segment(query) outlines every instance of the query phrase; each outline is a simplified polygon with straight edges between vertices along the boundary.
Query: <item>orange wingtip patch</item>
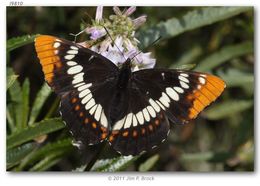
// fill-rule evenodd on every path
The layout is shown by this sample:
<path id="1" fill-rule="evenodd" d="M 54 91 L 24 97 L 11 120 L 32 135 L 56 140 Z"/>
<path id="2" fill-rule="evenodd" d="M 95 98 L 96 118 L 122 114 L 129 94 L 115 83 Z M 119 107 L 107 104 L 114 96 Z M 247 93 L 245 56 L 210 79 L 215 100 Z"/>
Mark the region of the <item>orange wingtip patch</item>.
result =
<path id="1" fill-rule="evenodd" d="M 53 79 L 53 74 L 52 74 L 55 68 L 61 68 L 62 66 L 62 64 L 58 55 L 57 56 L 58 51 L 57 49 L 60 45 L 60 39 L 57 38 L 52 36 L 45 35 L 41 35 L 41 36 L 36 37 L 35 42 L 35 47 L 37 54 L 38 57 L 42 66 L 43 71 L 45 75 L 45 78 L 48 83 L 51 83 Z"/>
<path id="2" fill-rule="evenodd" d="M 193 92 L 192 94 L 188 95 L 188 97 L 186 97 L 190 100 L 193 100 L 193 108 L 192 106 L 189 110 L 189 119 L 193 119 L 194 118 L 207 106 L 218 98 L 221 94 L 226 86 L 224 81 L 221 79 L 215 76 L 211 75 L 205 75 L 207 76 L 203 77 L 205 79 L 205 83 L 200 84 Z"/>

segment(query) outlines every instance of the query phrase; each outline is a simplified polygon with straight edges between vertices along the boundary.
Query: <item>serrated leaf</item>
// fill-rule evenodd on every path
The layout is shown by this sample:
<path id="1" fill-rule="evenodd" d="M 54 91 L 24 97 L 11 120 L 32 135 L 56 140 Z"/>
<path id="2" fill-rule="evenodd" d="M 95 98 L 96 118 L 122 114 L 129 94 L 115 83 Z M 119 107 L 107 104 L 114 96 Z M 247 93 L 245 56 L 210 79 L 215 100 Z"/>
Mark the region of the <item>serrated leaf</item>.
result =
<path id="1" fill-rule="evenodd" d="M 116 158 L 110 159 L 106 159 L 98 160 L 91 169 L 91 171 L 106 172 L 111 172 L 122 171 L 124 170 L 137 159 L 138 159 L 139 156 L 133 156 L 129 155 L 131 156 L 121 156 Z"/>
<path id="2" fill-rule="evenodd" d="M 7 149 L 9 149 L 16 146 L 31 140 L 39 136 L 53 132 L 61 129 L 65 127 L 61 119 L 59 118 L 53 118 L 51 119 L 47 119 L 35 124 L 31 126 L 20 130 L 13 134 L 7 138 Z"/>
<path id="3" fill-rule="evenodd" d="M 249 54 L 253 52 L 253 44 L 251 41 L 247 41 L 242 43 L 228 46 L 226 46 L 222 48 L 218 51 L 212 54 L 203 60 L 199 62 L 196 68 L 197 71 L 208 71 L 230 60 L 231 59 L 247 54 Z"/>
<path id="4" fill-rule="evenodd" d="M 72 139 L 71 138 L 67 138 L 67 139 L 60 140 L 53 143 L 49 143 L 35 151 L 28 156 L 23 160 L 19 166 L 18 170 L 22 170 L 25 166 L 35 163 L 35 162 L 40 160 L 46 156 L 46 154 L 49 154 L 56 151 L 67 149 L 69 150 L 73 148 L 72 143 L 71 144 Z"/>
<path id="5" fill-rule="evenodd" d="M 144 172 L 144 171 L 148 171 L 152 169 L 159 159 L 159 155 L 157 154 L 149 158 L 143 163 L 139 166 L 139 171 Z"/>
<path id="6" fill-rule="evenodd" d="M 147 29 L 143 31 L 139 34 L 138 39 L 140 41 L 141 47 L 147 46 L 154 41 L 160 36 L 164 39 L 165 39 L 176 36 L 187 31 L 207 25 L 209 25 L 222 20 L 235 16 L 243 12 L 250 11 L 248 10 L 253 10 L 252 7 L 205 7 L 207 8 L 203 8 L 188 12 L 188 13 L 181 17 L 177 19 L 178 18 L 171 18 L 164 22 L 161 22 L 154 27 Z"/>
<path id="7" fill-rule="evenodd" d="M 22 145 L 18 147 L 17 147 L 7 150 L 6 158 L 7 164 L 7 169 L 17 164 L 26 156 L 36 147 L 36 143 L 29 143 Z"/>
<path id="8" fill-rule="evenodd" d="M 37 35 L 27 35 L 23 36 L 12 38 L 7 41 L 7 51 L 9 52 L 17 48 L 30 43 L 34 42 L 34 38 L 35 39 Z"/>
<path id="9" fill-rule="evenodd" d="M 213 120 L 217 120 L 222 119 L 228 117 L 233 114 L 237 114 L 242 112 L 252 107 L 254 102 L 250 100 L 227 100 L 229 101 L 221 102 L 223 103 L 213 105 L 206 110 L 205 114 L 207 118 Z"/>
<path id="10" fill-rule="evenodd" d="M 49 86 L 45 83 L 42 87 L 37 94 L 33 104 L 32 109 L 30 115 L 29 123 L 27 124 L 32 125 L 35 121 L 40 112 L 43 105 L 51 93 L 51 90 Z"/>

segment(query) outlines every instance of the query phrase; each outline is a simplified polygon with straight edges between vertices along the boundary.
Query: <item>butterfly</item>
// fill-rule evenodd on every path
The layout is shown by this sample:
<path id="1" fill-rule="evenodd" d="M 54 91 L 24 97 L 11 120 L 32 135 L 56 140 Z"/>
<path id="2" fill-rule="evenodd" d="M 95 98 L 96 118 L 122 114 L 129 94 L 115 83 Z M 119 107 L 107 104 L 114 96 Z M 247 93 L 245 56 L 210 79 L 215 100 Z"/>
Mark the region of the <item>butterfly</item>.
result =
<path id="1" fill-rule="evenodd" d="M 148 151 L 157 146 L 166 139 L 170 130 L 169 121 L 180 124 L 184 124 L 195 118 L 203 109 L 220 96 L 225 87 L 225 82 L 219 78 L 209 74 L 191 71 L 164 69 L 145 69 L 133 72 L 131 70 L 131 59 L 127 59 L 120 69 L 115 64 L 105 57 L 91 50 L 73 42 L 63 39 L 46 35 L 40 35 L 35 40 L 35 47 L 47 84 L 61 97 L 60 112 L 63 119 L 75 140 L 87 145 L 100 144 L 103 140 L 107 140 L 114 149 L 123 155 L 136 155 L 144 151 Z"/>

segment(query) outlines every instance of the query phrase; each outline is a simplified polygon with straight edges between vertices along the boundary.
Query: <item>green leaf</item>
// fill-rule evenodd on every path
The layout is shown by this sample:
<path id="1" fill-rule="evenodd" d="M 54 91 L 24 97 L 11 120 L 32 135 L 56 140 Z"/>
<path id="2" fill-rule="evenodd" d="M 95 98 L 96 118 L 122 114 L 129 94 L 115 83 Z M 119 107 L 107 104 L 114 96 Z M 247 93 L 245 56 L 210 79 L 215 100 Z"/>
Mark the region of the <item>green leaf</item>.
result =
<path id="1" fill-rule="evenodd" d="M 228 117 L 233 114 L 237 114 L 242 112 L 252 107 L 254 102 L 251 100 L 229 100 L 218 104 L 212 105 L 210 108 L 206 110 L 205 114 L 207 118 L 213 120 L 217 120 L 222 119 Z"/>
<path id="2" fill-rule="evenodd" d="M 233 87 L 242 86 L 246 86 L 248 88 L 249 85 L 253 86 L 254 82 L 254 75 L 252 73 L 248 73 L 240 71 L 236 69 L 230 69 L 225 73 L 222 72 L 218 74 L 226 83 L 228 88 Z"/>
<path id="3" fill-rule="evenodd" d="M 197 153 L 190 153 L 182 154 L 180 160 L 183 161 L 188 161 L 192 162 L 197 161 L 203 161 L 218 162 L 222 162 L 228 159 L 232 154 L 229 152 L 201 152 Z"/>
<path id="4" fill-rule="evenodd" d="M 182 65 L 176 68 L 173 69 L 180 70 L 191 70 L 195 68 L 196 66 L 196 64 L 184 64 L 186 65 Z"/>
<path id="5" fill-rule="evenodd" d="M 141 32 L 138 38 L 138 39 L 142 45 L 142 47 L 147 46 L 161 36 L 164 40 L 165 39 L 176 36 L 187 31 L 207 25 L 209 25 L 222 20 L 235 16 L 243 12 L 245 12 L 254 9 L 251 7 L 205 7 L 207 8 L 203 8 L 188 12 L 188 13 L 181 17 L 177 19 L 178 18 L 171 18 L 164 22 L 161 22 L 154 27 L 150 28 L 152 29 L 147 29 Z"/>
<path id="6" fill-rule="evenodd" d="M 38 36 L 36 35 L 27 35 L 23 36 L 12 38 L 7 41 L 7 51 L 9 52 L 17 48 L 33 42 L 34 42 L 34 39 Z"/>
<path id="7" fill-rule="evenodd" d="M 91 169 L 91 171 L 106 172 L 111 172 L 122 171 L 124 170 L 136 160 L 140 156 L 133 156 L 129 155 L 131 156 L 121 156 L 116 158 L 110 159 L 106 159 L 98 160 Z"/>
<path id="8" fill-rule="evenodd" d="M 13 70 L 12 68 L 8 67 L 7 68 L 7 77 L 6 81 L 7 79 L 6 85 L 7 85 L 6 89 L 8 90 L 9 86 L 10 88 L 16 80 L 19 76 L 20 75 L 16 75 Z"/>
<path id="9" fill-rule="evenodd" d="M 21 146 L 20 146 L 7 150 L 6 160 L 7 162 L 7 169 L 8 169 L 19 163 L 22 159 L 26 156 L 36 147 L 36 143 L 29 143 L 25 144 Z"/>
<path id="10" fill-rule="evenodd" d="M 18 170 L 22 170 L 24 167 L 29 165 L 35 163 L 35 162 L 40 160 L 46 156 L 46 154 L 49 154 L 58 151 L 63 150 L 65 149 L 70 150 L 73 148 L 72 143 L 72 139 L 71 138 L 67 138 L 67 139 L 60 140 L 53 143 L 46 144 L 46 145 L 40 148 L 32 153 L 23 160 L 19 166 Z"/>
<path id="11" fill-rule="evenodd" d="M 8 92 L 10 96 L 9 104 L 11 104 L 10 115 L 11 116 L 13 117 L 13 120 L 18 130 L 19 129 L 23 127 L 21 127 L 22 121 L 22 108 L 23 110 L 22 103 L 22 91 L 20 85 L 18 81 L 14 81 L 12 86 L 10 88 L 9 86 Z"/>
<path id="12" fill-rule="evenodd" d="M 198 64 L 196 68 L 197 71 L 208 71 L 230 60 L 231 59 L 247 54 L 252 53 L 253 51 L 253 43 L 250 41 L 246 41 L 248 42 L 245 42 L 238 44 L 227 46 L 224 47 L 218 51 L 212 54 L 200 62 Z"/>
<path id="13" fill-rule="evenodd" d="M 31 126 L 18 131 L 7 138 L 7 148 L 9 149 L 16 146 L 28 141 L 32 140 L 37 137 L 42 135 L 50 133 L 61 129 L 65 127 L 61 119 L 59 118 L 54 118 L 50 119 L 47 119 L 35 124 Z"/>
<path id="14" fill-rule="evenodd" d="M 177 61 L 172 64 L 169 68 L 174 69 L 181 67 L 179 66 L 187 65 L 194 62 L 202 53 L 202 48 L 199 46 L 195 46 L 193 47 L 182 55 Z"/>
<path id="15" fill-rule="evenodd" d="M 153 156 L 148 159 L 143 163 L 139 166 L 139 171 L 144 172 L 144 171 L 148 171 L 152 169 L 159 159 L 159 155 L 157 154 Z"/>
<path id="16" fill-rule="evenodd" d="M 28 117 L 29 111 L 29 92 L 30 88 L 29 81 L 30 80 L 26 79 L 25 80 L 22 87 L 22 112 L 19 114 L 22 114 L 22 125 L 21 123 L 22 128 L 26 128 L 27 126 Z"/>
<path id="17" fill-rule="evenodd" d="M 45 83 L 37 94 L 33 104 L 30 116 L 29 123 L 27 124 L 32 125 L 35 121 L 40 112 L 43 105 L 51 93 L 51 90 L 49 86 Z"/>
<path id="18" fill-rule="evenodd" d="M 64 155 L 68 153 L 68 150 L 67 149 L 63 149 L 63 150 L 53 152 L 53 153 L 48 154 L 43 158 L 45 159 L 43 159 L 31 168 L 30 169 L 29 171 L 44 171 L 48 169 L 59 162 L 64 156 Z"/>

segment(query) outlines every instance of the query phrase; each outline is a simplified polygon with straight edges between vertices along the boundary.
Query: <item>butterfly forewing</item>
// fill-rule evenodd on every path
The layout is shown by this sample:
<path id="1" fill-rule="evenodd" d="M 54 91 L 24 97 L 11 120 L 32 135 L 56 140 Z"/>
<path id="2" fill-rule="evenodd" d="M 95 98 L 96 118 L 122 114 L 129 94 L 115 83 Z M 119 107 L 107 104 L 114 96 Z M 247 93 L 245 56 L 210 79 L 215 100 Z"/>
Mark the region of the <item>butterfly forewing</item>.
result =
<path id="1" fill-rule="evenodd" d="M 114 89 L 118 71 L 117 67 L 112 62 L 100 55 L 88 49 L 74 43 L 58 38 L 50 36 L 38 36 L 35 41 L 35 47 L 42 66 L 46 81 L 52 88 L 55 92 L 61 96 L 61 113 L 63 118 L 76 140 L 80 140 L 86 144 L 95 144 L 106 138 L 108 134 L 109 124 L 110 120 L 109 119 L 110 100 L 109 95 L 112 95 Z M 107 91 L 107 95 L 103 93 Z"/>

